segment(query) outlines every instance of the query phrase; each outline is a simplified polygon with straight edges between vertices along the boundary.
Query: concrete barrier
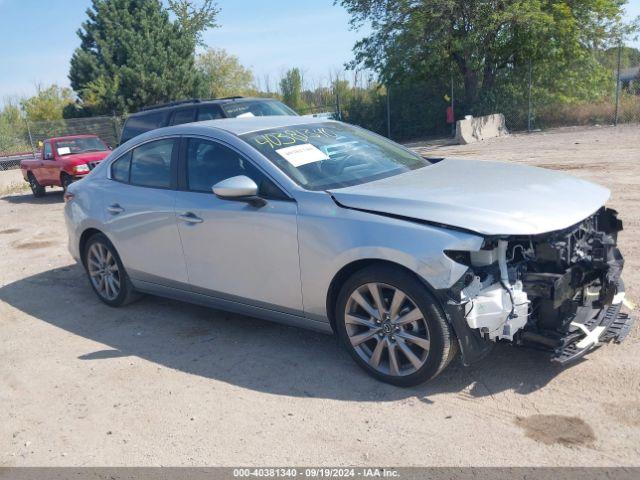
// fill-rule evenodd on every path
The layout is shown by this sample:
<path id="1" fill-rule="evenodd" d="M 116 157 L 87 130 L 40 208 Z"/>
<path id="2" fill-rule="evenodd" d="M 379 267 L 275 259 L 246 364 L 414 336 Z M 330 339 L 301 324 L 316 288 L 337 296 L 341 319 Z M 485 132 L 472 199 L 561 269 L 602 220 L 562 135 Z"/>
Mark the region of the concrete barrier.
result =
<path id="1" fill-rule="evenodd" d="M 503 136 L 508 134 L 503 114 L 492 114 L 479 117 L 473 117 L 469 119 L 458 120 L 456 123 L 456 139 L 459 144 L 466 144 L 473 143 L 491 138 Z"/>
<path id="2" fill-rule="evenodd" d="M 20 169 L 11 169 L 13 170 L 0 171 L 0 192 L 14 188 L 21 187 L 27 184 L 23 178 L 22 173 Z"/>

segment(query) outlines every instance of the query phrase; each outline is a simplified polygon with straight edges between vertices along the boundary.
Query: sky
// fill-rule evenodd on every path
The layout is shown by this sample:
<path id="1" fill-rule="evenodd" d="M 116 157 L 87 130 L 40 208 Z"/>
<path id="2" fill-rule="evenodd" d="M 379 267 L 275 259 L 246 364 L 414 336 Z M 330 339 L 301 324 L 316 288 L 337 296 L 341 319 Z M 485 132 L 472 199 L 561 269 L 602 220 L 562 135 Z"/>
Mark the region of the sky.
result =
<path id="1" fill-rule="evenodd" d="M 212 47 L 223 48 L 229 53 L 238 56 L 242 64 L 252 68 L 257 79 L 265 86 L 265 77 L 269 77 L 272 89 L 283 72 L 294 66 L 300 67 L 307 80 L 316 83 L 328 77 L 331 72 L 343 69 L 343 65 L 352 58 L 352 47 L 366 32 L 353 32 L 349 26 L 349 16 L 342 7 L 333 5 L 333 0 L 218 0 L 220 28 L 205 31 L 204 42 Z M 75 33 L 85 19 L 90 0 L 0 0 L 0 104 L 6 96 L 23 96 L 33 94 L 37 83 L 48 85 L 52 83 L 69 86 L 67 77 L 71 55 L 81 42 Z"/>
<path id="2" fill-rule="evenodd" d="M 217 0 L 220 11 L 218 22 L 222 27 L 205 32 L 204 40 L 208 45 L 226 50 L 231 54 L 238 56 L 242 64 L 251 68 L 263 88 L 268 77 L 273 90 L 277 80 L 286 69 L 295 66 L 301 68 L 308 83 L 326 82 L 330 74 L 343 69 L 343 65 L 352 58 L 352 47 L 367 31 L 352 31 L 349 26 L 349 17 L 342 7 L 334 5 L 332 0 Z M 76 32 L 85 19 L 90 0 L 0 0 L 0 106 L 7 96 L 27 96 L 34 93 L 36 84 L 48 85 L 53 83 L 68 87 L 67 73 L 72 52 L 80 45 Z M 626 7 L 628 20 L 640 15 L 640 0 L 630 0 Z M 640 41 L 630 43 L 640 49 Z"/>

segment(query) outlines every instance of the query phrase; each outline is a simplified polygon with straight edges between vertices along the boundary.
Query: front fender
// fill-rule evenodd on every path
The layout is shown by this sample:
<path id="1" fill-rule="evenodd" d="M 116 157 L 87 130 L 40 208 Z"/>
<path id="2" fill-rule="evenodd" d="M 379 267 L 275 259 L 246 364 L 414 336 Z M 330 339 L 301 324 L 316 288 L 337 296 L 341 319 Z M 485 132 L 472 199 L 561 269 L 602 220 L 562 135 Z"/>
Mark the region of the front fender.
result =
<path id="1" fill-rule="evenodd" d="M 468 268 L 453 261 L 444 254 L 444 250 L 478 250 L 484 240 L 479 236 L 429 225 L 339 207 L 327 196 L 329 203 L 321 199 L 310 205 L 304 201 L 298 219 L 301 280 L 305 313 L 312 318 L 328 322 L 326 304 L 330 284 L 338 272 L 351 263 L 360 260 L 381 260 L 396 263 L 415 273 L 434 290 L 445 289 L 452 286 Z"/>

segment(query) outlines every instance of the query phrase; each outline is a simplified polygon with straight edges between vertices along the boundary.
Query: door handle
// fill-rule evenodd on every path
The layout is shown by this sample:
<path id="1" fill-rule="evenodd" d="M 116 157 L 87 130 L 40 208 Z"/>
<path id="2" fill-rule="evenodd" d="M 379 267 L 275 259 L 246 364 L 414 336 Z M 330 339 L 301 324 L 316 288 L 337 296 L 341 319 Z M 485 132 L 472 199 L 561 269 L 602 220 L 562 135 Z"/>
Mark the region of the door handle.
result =
<path id="1" fill-rule="evenodd" d="M 118 203 L 114 203 L 107 207 L 107 211 L 111 213 L 112 214 L 116 215 L 123 212 L 124 210 Z"/>
<path id="2" fill-rule="evenodd" d="M 202 223 L 203 219 L 195 215 L 194 213 L 190 212 L 185 212 L 185 213 L 178 215 L 178 219 L 179 219 L 187 223 L 193 223 L 191 224 Z"/>

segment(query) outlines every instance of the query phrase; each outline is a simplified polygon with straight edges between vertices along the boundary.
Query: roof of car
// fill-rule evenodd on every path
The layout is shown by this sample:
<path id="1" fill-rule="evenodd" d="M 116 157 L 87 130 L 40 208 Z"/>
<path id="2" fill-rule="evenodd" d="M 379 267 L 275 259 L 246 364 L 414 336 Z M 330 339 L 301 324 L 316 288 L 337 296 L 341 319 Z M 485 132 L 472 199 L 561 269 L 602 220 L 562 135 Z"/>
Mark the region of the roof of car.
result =
<path id="1" fill-rule="evenodd" d="M 254 117 L 247 117 L 218 119 L 191 123 L 168 128 L 183 128 L 188 126 L 210 128 L 211 127 L 229 132 L 233 134 L 238 135 L 258 131 L 298 125 L 309 124 L 324 123 L 329 120 L 319 118 L 300 116 L 256 116 Z"/>
<path id="2" fill-rule="evenodd" d="M 197 98 L 180 100 L 166 103 L 148 106 L 141 109 L 137 112 L 128 116 L 141 116 L 150 114 L 150 113 L 169 109 L 171 110 L 184 107 L 213 104 L 224 104 L 236 102 L 251 101 L 257 100 L 266 101 L 273 101 L 278 99 L 267 97 L 253 97 L 231 96 L 233 97 L 228 97 L 213 99 L 201 99 Z"/>
<path id="3" fill-rule="evenodd" d="M 121 148 L 125 147 L 123 151 L 130 147 L 143 142 L 170 135 L 206 135 L 214 131 L 222 132 L 236 136 L 252 132 L 300 125 L 319 124 L 336 121 L 311 117 L 295 116 L 257 116 L 253 117 L 230 118 L 196 122 L 182 124 L 154 129 L 136 136 L 123 143 L 113 152 L 117 154 Z"/>

